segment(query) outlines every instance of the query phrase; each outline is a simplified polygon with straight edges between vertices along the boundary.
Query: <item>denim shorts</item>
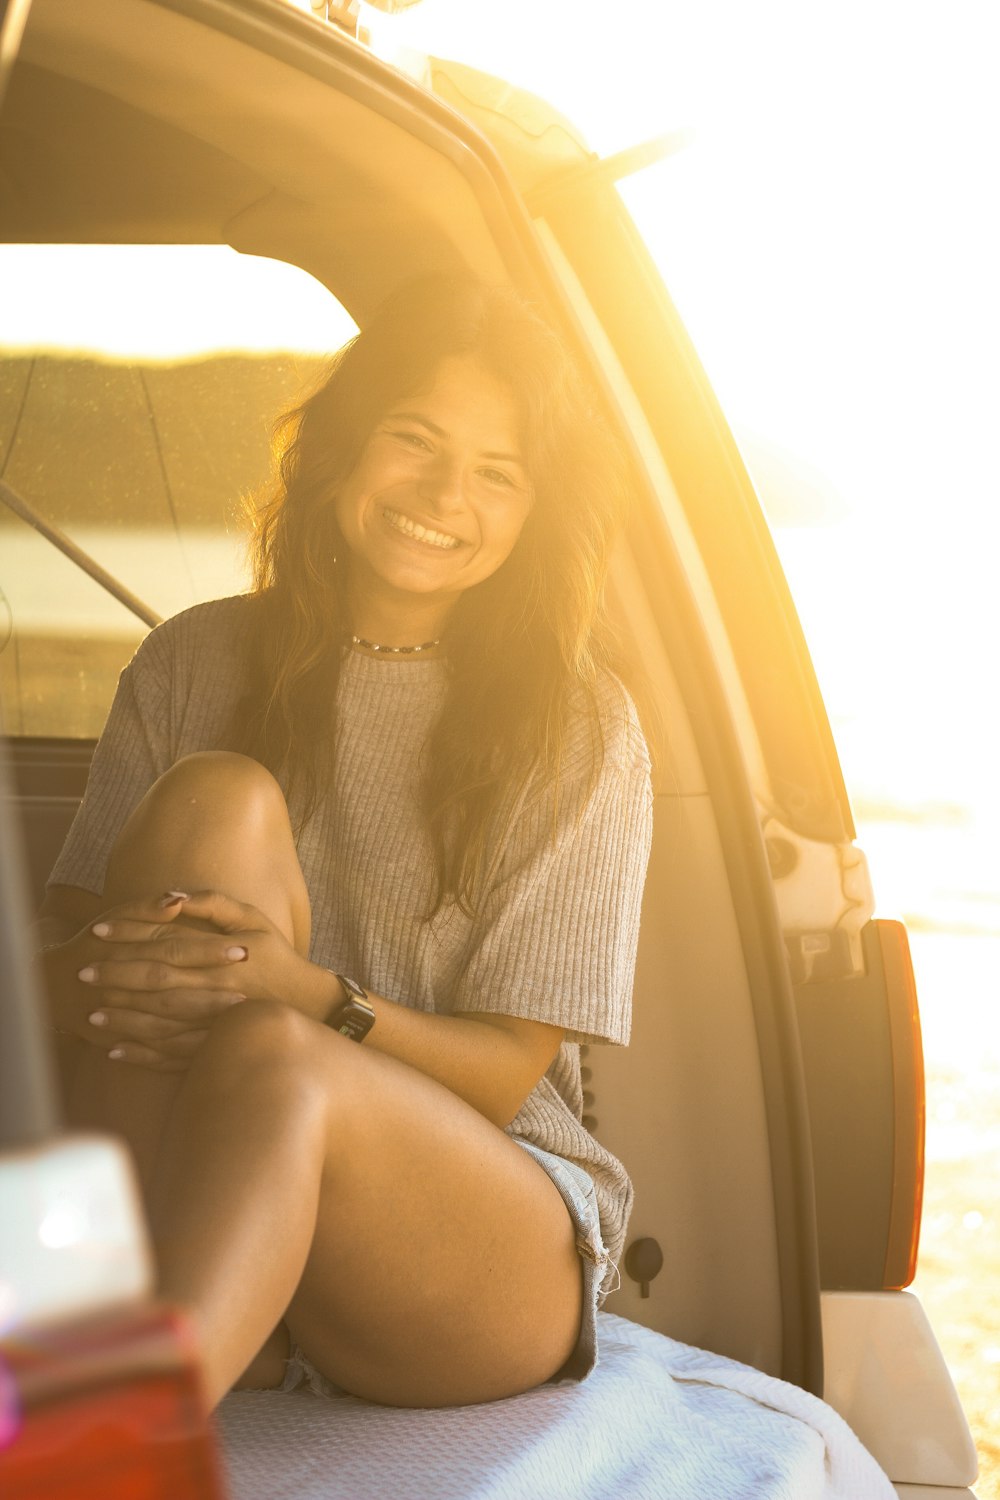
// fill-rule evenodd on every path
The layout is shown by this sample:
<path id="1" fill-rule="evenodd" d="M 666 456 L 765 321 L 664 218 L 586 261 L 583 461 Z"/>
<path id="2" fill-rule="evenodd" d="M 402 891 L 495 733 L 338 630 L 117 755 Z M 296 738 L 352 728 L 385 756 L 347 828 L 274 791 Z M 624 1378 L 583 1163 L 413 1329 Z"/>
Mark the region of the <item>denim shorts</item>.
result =
<path id="1" fill-rule="evenodd" d="M 602 1285 L 612 1268 L 602 1239 L 594 1184 L 588 1173 L 576 1164 L 540 1148 L 515 1135 L 513 1140 L 539 1164 L 556 1186 L 568 1210 L 576 1232 L 576 1242 L 583 1269 L 583 1286 L 580 1330 L 576 1346 L 566 1362 L 549 1383 L 562 1380 L 582 1381 L 597 1364 L 597 1312 Z M 293 1345 L 280 1390 L 291 1391 L 302 1386 L 321 1396 L 340 1396 L 345 1392 L 320 1373 L 297 1346 Z"/>

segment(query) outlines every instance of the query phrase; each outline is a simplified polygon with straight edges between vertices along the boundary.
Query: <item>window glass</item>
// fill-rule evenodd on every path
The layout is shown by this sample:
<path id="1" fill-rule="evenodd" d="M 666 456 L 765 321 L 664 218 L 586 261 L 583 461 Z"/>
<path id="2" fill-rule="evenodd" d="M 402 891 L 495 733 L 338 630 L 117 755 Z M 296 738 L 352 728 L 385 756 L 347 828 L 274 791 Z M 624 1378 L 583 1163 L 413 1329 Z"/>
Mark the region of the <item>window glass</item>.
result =
<path id="1" fill-rule="evenodd" d="M 272 479 L 270 442 L 275 420 L 314 386 L 329 356 L 356 328 L 329 291 L 298 268 L 213 246 L 0 246 L 1 284 L 18 288 L 17 306 L 5 314 L 0 354 L 0 479 L 43 524 L 64 534 L 160 617 L 246 587 L 244 501 Z M 88 738 L 99 734 L 120 671 L 149 627 L 4 502 L 0 491 L 0 710 L 7 733 Z"/>

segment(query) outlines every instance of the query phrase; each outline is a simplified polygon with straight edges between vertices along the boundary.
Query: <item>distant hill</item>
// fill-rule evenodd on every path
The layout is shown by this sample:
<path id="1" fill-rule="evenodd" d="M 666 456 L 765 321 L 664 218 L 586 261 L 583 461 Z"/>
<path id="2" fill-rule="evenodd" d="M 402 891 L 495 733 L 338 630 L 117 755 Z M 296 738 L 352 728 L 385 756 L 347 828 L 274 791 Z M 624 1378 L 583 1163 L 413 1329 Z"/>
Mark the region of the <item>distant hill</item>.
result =
<path id="1" fill-rule="evenodd" d="M 128 522 L 139 527 L 175 524 L 220 526 L 236 512 L 241 497 L 267 483 L 271 472 L 270 436 L 277 417 L 314 388 L 324 365 L 318 357 L 222 355 L 175 363 L 131 363 L 71 355 L 3 355 L 0 350 L 0 462 L 5 480 L 49 519 L 64 528 Z M 0 525 L 9 524 L 0 506 Z"/>

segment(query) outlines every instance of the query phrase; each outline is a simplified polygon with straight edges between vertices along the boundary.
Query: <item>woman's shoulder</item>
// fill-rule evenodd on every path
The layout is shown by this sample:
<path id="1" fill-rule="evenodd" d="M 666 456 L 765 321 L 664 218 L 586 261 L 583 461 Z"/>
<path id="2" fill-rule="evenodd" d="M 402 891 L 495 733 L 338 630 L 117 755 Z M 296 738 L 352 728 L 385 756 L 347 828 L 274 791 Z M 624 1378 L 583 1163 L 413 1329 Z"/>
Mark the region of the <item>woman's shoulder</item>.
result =
<path id="1" fill-rule="evenodd" d="M 207 663 L 229 658 L 242 651 L 244 638 L 253 618 L 255 600 L 250 595 L 226 597 L 197 604 L 170 617 L 159 624 L 144 638 L 133 659 L 132 667 L 149 668 L 170 663 L 198 662 Z"/>
<path id="2" fill-rule="evenodd" d="M 155 627 L 151 635 L 179 639 L 191 637 L 215 638 L 244 630 L 253 616 L 258 601 L 251 595 L 233 595 L 198 603 L 170 617 Z"/>
<path id="3" fill-rule="evenodd" d="M 605 752 L 621 765 L 640 766 L 648 770 L 650 762 L 648 746 L 636 704 L 626 685 L 614 674 L 606 672 L 599 675 L 596 692 L 597 705 L 605 741 Z"/>
<path id="4" fill-rule="evenodd" d="M 635 773 L 649 775 L 650 757 L 636 704 L 624 683 L 614 673 L 605 670 L 598 673 L 588 689 L 580 688 L 574 696 L 573 710 L 564 755 L 564 770 L 571 774 L 578 769 L 585 772 L 598 762 L 601 776 Z"/>

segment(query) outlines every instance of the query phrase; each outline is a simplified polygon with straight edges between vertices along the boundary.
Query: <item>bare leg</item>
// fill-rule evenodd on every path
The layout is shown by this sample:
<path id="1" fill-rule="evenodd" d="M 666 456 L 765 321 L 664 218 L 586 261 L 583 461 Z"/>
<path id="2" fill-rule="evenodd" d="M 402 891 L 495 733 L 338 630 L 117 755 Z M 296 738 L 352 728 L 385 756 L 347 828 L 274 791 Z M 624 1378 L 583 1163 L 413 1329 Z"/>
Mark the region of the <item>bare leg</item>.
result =
<path id="1" fill-rule="evenodd" d="M 249 1001 L 218 1016 L 188 1072 L 176 1079 L 93 1059 L 90 1102 L 142 1151 L 165 1296 L 189 1304 L 202 1333 L 209 1393 L 216 1402 L 252 1360 L 245 1383 L 271 1383 L 281 1370 L 277 1331 L 283 1316 L 306 1353 L 332 1378 L 360 1395 L 397 1404 L 463 1403 L 509 1394 L 547 1379 L 570 1354 L 579 1327 L 581 1275 L 572 1225 L 557 1190 L 533 1161 L 476 1111 L 416 1070 L 344 1039 L 284 1005 Z M 308 943 L 308 904 L 281 793 L 265 771 L 240 757 L 209 755 L 182 761 L 158 783 L 134 814 L 117 845 L 106 892 L 109 902 L 160 889 L 218 888 L 261 909 L 304 951 Z"/>
<path id="2" fill-rule="evenodd" d="M 219 889 L 266 912 L 302 954 L 308 951 L 310 920 L 308 900 L 280 787 L 263 767 L 241 756 L 216 752 L 191 755 L 176 764 L 152 787 L 123 828 L 112 855 L 103 900 L 104 908 L 139 895 L 171 889 Z M 98 1047 L 80 1047 L 74 1059 L 67 1109 L 70 1120 L 77 1127 L 106 1131 L 126 1138 L 134 1156 L 148 1206 L 159 1146 L 179 1088 L 180 1076 L 113 1064 Z M 289 1341 L 283 1327 L 276 1328 L 245 1375 L 247 1385 L 279 1384 Z"/>
<path id="3" fill-rule="evenodd" d="M 189 756 L 173 766 L 149 791 L 122 830 L 112 855 L 104 895 L 104 906 L 169 889 L 219 889 L 264 911 L 303 954 L 308 950 L 310 920 L 308 900 L 280 787 L 263 767 L 244 757 L 220 751 Z M 165 1120 L 177 1092 L 179 1077 L 114 1065 L 98 1047 L 87 1047 L 77 1062 L 69 1104 L 70 1119 L 76 1126 L 109 1130 L 128 1139 L 147 1195 Z"/>
<path id="4" fill-rule="evenodd" d="M 251 1001 L 222 1015 L 186 1074 L 163 1152 L 154 1216 L 164 1295 L 192 1306 L 202 1335 L 209 1397 L 218 1401 L 282 1314 L 296 1340 L 324 1373 L 358 1395 L 398 1405 L 460 1404 L 497 1398 L 536 1385 L 554 1373 L 571 1353 L 580 1325 L 581 1274 L 573 1227 L 558 1192 L 540 1168 L 499 1130 L 449 1091 L 402 1063 L 349 1042 L 281 1004 Z"/>

